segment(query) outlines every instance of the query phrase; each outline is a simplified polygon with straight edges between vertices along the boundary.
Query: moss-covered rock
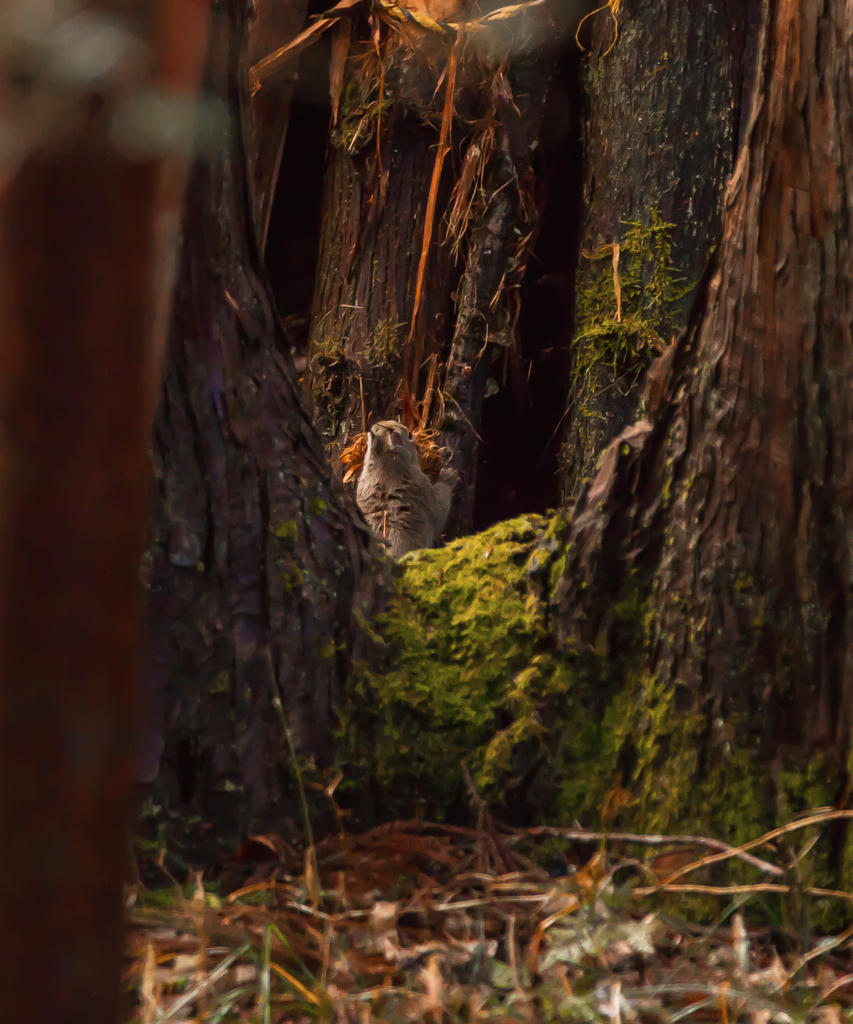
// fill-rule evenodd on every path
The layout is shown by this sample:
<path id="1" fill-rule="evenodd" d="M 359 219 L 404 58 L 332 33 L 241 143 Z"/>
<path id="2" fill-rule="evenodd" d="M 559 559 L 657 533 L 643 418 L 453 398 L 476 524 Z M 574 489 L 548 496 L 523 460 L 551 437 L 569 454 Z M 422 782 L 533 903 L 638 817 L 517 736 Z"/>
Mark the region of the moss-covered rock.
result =
<path id="1" fill-rule="evenodd" d="M 564 521 L 529 516 L 505 522 L 482 534 L 456 541 L 441 549 L 416 552 L 404 558 L 400 592 L 376 626 L 385 646 L 384 671 L 357 666 L 342 714 L 341 740 L 344 756 L 359 777 L 366 771 L 385 793 L 397 794 L 410 814 L 415 800 L 426 800 L 430 813 L 444 817 L 460 797 L 462 784 L 461 760 L 466 758 L 478 788 L 496 805 L 511 801 L 520 781 L 542 763 L 547 743 L 554 738 L 551 723 L 572 721 L 576 711 L 575 681 L 570 663 L 556 653 L 548 626 L 548 575 L 552 560 L 559 555 Z"/>
<path id="2" fill-rule="evenodd" d="M 376 664 L 356 664 L 340 712 L 339 753 L 352 783 L 365 777 L 402 813 L 412 813 L 416 802 L 425 800 L 432 815 L 445 817 L 463 794 L 462 759 L 466 760 L 478 789 L 496 810 L 509 806 L 545 821 L 582 819 L 589 827 L 618 820 L 621 826 L 651 832 L 710 830 L 737 843 L 777 819 L 830 799 L 831 773 L 813 762 L 770 771 L 755 751 L 744 746 L 756 723 L 715 722 L 710 739 L 707 714 L 690 693 L 675 693 L 648 671 L 646 652 L 647 609 L 638 594 L 614 608 L 614 624 L 591 652 L 557 651 L 550 627 L 550 592 L 565 567 L 567 520 L 526 516 L 437 549 L 414 552 L 402 559 L 399 591 L 374 627 L 383 653 Z"/>

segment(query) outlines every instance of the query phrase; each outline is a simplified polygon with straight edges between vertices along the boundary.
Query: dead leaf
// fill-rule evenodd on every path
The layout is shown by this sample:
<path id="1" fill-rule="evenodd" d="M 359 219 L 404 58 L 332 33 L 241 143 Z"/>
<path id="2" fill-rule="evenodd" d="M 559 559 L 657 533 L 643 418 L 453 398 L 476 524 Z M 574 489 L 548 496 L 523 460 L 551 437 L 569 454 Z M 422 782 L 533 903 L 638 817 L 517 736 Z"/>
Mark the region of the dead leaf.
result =
<path id="1" fill-rule="evenodd" d="M 433 955 L 429 960 L 425 968 L 419 973 L 426 991 L 421 1003 L 423 1011 L 432 1014 L 437 1024 L 442 1020 L 444 1004 L 444 984 L 440 967 L 440 959 L 439 955 Z"/>
<path id="2" fill-rule="evenodd" d="M 157 998 L 155 982 L 156 960 L 153 942 L 147 943 L 145 962 L 140 990 L 142 1005 L 142 1024 L 151 1024 L 159 1013 L 159 1007 Z"/>

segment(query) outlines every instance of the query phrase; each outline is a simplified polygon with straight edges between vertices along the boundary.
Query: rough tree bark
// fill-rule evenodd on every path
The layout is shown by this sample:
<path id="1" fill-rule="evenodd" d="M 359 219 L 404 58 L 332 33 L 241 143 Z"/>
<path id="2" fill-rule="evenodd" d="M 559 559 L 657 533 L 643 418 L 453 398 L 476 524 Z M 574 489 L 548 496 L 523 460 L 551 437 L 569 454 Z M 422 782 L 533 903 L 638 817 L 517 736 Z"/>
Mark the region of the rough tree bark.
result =
<path id="1" fill-rule="evenodd" d="M 172 1 L 160 4 L 101 3 L 65 26 L 75 51 L 103 56 L 103 18 L 133 14 L 134 36 L 111 33 L 108 67 L 89 64 L 90 80 L 55 76 L 65 58 L 46 33 L 34 63 L 2 66 L 0 112 L 4 136 L 0 276 L 2 410 L 0 582 L 0 812 L 4 839 L 0 851 L 0 915 L 7 924 L 0 942 L 0 980 L 5 1018 L 104 1024 L 118 1018 L 123 937 L 121 893 L 128 866 L 126 833 L 134 762 L 142 616 L 138 579 L 145 511 L 146 452 L 159 370 L 156 336 L 169 300 L 172 259 L 186 161 L 117 149 L 114 125 L 126 128 L 136 99 L 153 90 L 183 111 L 198 87 L 204 52 L 206 6 Z M 151 67 L 130 60 L 141 41 L 151 49 Z M 25 60 L 29 50 L 4 38 L 3 62 L 13 53 Z M 0 31 L 13 33 L 15 27 L 3 17 Z M 19 167 L 5 166 L 10 156 L 22 158 Z"/>
<path id="2" fill-rule="evenodd" d="M 470 233 L 464 272 L 458 288 L 455 323 L 442 386 L 443 417 L 440 422 L 443 443 L 452 453 L 451 463 L 460 471 L 461 479 L 454 496 L 448 527 L 450 537 L 472 530 L 483 400 L 487 397 L 492 369 L 504 360 L 520 364 L 516 327 L 520 301 L 518 291 L 503 293 L 507 284 L 518 286 L 529 252 L 530 236 L 519 242 L 520 226 L 526 224 L 535 234 L 534 185 L 530 156 L 537 142 L 552 60 L 543 52 L 534 65 L 517 61 L 509 74 L 511 95 L 496 91 L 496 104 L 501 115 L 497 149 L 485 174 L 483 203 Z M 498 305 L 494 299 L 504 293 L 504 302 Z"/>
<path id="3" fill-rule="evenodd" d="M 719 237 L 722 196 L 736 156 L 744 70 L 750 73 L 746 39 L 754 44 L 758 31 L 746 34 L 748 0 L 690 5 L 631 0 L 620 7 L 618 32 L 607 10 L 597 13 L 585 78 L 588 110 L 585 131 L 585 200 L 587 212 L 578 271 L 573 366 L 564 449 L 564 494 L 573 499 L 594 472 L 603 448 L 636 416 L 645 368 L 684 324 L 694 288 Z M 621 246 L 615 257 L 620 293 L 616 295 L 613 244 Z"/>
<path id="4" fill-rule="evenodd" d="M 650 794 L 668 763 L 685 757 L 682 785 L 693 786 L 721 765 L 733 775 L 754 763 L 769 764 L 774 783 L 790 761 L 822 760 L 837 787 L 835 799 L 845 801 L 853 672 L 851 637 L 851 409 L 853 269 L 849 244 L 853 187 L 853 95 L 850 60 L 851 8 L 841 0 L 765 0 L 767 34 L 758 56 L 754 102 L 743 146 L 727 194 L 724 234 L 716 262 L 707 275 L 688 330 L 651 370 L 647 386 L 646 418 L 627 430 L 608 450 L 602 469 L 580 499 L 570 531 L 568 555 L 557 593 L 559 636 L 566 650 L 618 649 L 625 636 L 612 615 L 616 602 L 638 593 L 646 613 L 635 653 L 645 692 L 668 696 L 672 714 L 701 723 L 679 746 L 678 732 L 646 742 L 640 729 L 625 767 L 634 784 Z M 676 805 L 687 794 L 669 789 L 665 797 Z"/>
<path id="5" fill-rule="evenodd" d="M 419 416 L 438 430 L 462 476 L 448 533 L 470 531 L 478 436 L 483 400 L 489 386 L 493 352 L 516 357 L 517 285 L 523 271 L 536 214 L 531 165 L 553 54 L 541 41 L 558 34 L 538 9 L 506 27 L 457 41 L 410 26 L 390 32 L 373 22 L 382 57 L 373 59 L 374 42 L 351 41 L 352 24 L 339 26 L 332 57 L 333 105 L 341 107 L 327 174 L 321 247 L 312 319 L 310 361 L 316 415 L 333 453 L 376 418 Z M 432 175 L 440 156 L 443 120 L 449 155 L 435 183 Z M 430 232 L 429 256 L 421 269 L 425 230 Z M 455 87 L 448 106 L 447 84 L 452 74 Z M 436 211 L 430 226 L 430 187 Z M 454 256 L 452 242 L 458 243 L 461 260 Z M 516 32 L 514 51 L 506 33 Z"/>
<path id="6" fill-rule="evenodd" d="M 290 361 L 269 302 L 253 225 L 247 165 L 247 4 L 231 0 L 214 13 L 207 88 L 227 101 L 232 115 L 213 158 L 193 169 L 184 217 L 184 239 L 161 403 L 156 419 L 153 444 L 157 484 L 150 566 L 150 598 L 155 655 L 149 681 L 152 711 L 143 781 L 158 776 L 158 792 L 168 809 L 193 807 L 203 816 L 221 821 L 220 838 L 259 823 L 281 822 L 283 786 L 289 759 L 285 717 L 299 752 L 322 760 L 328 750 L 329 709 L 348 656 L 359 648 L 355 619 L 368 614 L 379 569 L 372 567 L 368 530 L 347 506 L 332 476 L 316 433 L 301 404 Z"/>

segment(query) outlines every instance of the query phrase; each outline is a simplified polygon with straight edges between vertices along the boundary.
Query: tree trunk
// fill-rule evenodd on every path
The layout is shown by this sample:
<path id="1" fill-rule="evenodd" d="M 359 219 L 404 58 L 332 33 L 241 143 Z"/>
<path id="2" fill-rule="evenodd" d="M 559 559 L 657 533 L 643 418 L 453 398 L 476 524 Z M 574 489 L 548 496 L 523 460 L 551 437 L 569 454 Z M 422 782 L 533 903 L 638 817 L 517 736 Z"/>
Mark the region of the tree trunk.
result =
<path id="1" fill-rule="evenodd" d="M 618 28 L 606 10 L 597 14 L 586 74 L 588 106 L 585 136 L 585 199 L 587 212 L 577 284 L 573 371 L 563 457 L 565 495 L 574 499 L 594 472 L 603 449 L 637 414 L 645 369 L 684 324 L 697 281 L 720 234 L 722 193 L 730 176 L 737 148 L 744 64 L 748 0 L 690 5 L 631 0 L 621 5 Z M 748 36 L 754 45 L 756 30 Z"/>
<path id="2" fill-rule="evenodd" d="M 828 780 L 830 799 L 846 800 L 852 685 L 850 533 L 853 414 L 849 383 L 853 372 L 850 211 L 853 170 L 849 41 L 853 28 L 850 7 L 840 0 L 766 0 L 768 30 L 759 54 L 750 124 L 727 194 L 724 232 L 719 254 L 703 282 L 689 329 L 649 372 L 645 418 L 609 447 L 603 467 L 579 502 L 569 534 L 569 552 L 557 593 L 559 637 L 566 651 L 624 650 L 625 632 L 612 610 L 633 595 L 643 610 L 642 625 L 633 635 L 636 689 L 650 710 L 634 714 L 637 727 L 622 749 L 626 784 L 662 811 L 724 798 L 726 787 L 741 786 L 744 800 L 766 805 L 767 765 L 778 796 L 785 791 L 785 770 L 811 761 L 815 775 Z M 699 782 L 717 778 L 717 784 L 702 797 Z"/>
<path id="3" fill-rule="evenodd" d="M 126 829 L 135 756 L 141 616 L 138 569 L 144 539 L 146 453 L 159 368 L 157 335 L 169 297 L 175 225 L 181 204 L 185 160 L 117 151 L 111 126 L 125 127 L 139 91 L 183 108 L 197 90 L 203 59 L 206 13 L 193 2 L 134 5 L 141 39 L 119 35 L 114 22 L 108 22 L 117 55 L 112 75 L 94 73 L 89 81 L 52 78 L 49 41 L 23 77 L 4 64 L 0 96 L 4 138 L 0 291 L 2 407 L 0 598 L 0 916 L 6 924 L 0 944 L 3 1019 L 104 1024 L 118 1019 L 123 938 L 121 889 L 128 869 Z M 129 5 L 105 3 L 63 26 L 85 54 L 105 37 L 100 19 L 126 12 Z M 155 57 L 151 75 L 123 60 L 143 42 Z M 3 20 L 4 45 L 15 27 Z M 18 168 L 4 165 L 10 157 L 23 157 Z"/>
<path id="4" fill-rule="evenodd" d="M 340 116 L 327 172 L 321 247 L 312 317 L 310 363 L 316 415 L 334 453 L 376 419 L 399 418 L 436 427 L 462 476 L 448 533 L 470 531 L 483 398 L 493 389 L 492 363 L 518 358 L 516 289 L 524 270 L 536 217 L 532 159 L 554 54 L 542 45 L 543 21 L 530 14 L 494 28 L 453 44 L 440 35 L 409 27 L 389 33 L 373 21 L 379 43 L 350 41 L 360 24 L 339 26 L 332 57 L 333 107 L 340 101 Z M 507 32 L 516 32 L 516 50 L 509 46 Z"/>
<path id="5" fill-rule="evenodd" d="M 532 235 L 536 228 L 532 197 L 536 194 L 530 158 L 536 144 L 553 62 L 543 54 L 536 64 L 517 62 L 509 72 L 510 96 L 498 94 L 501 123 L 497 148 L 488 168 L 483 191 L 485 200 L 470 233 L 465 269 L 458 291 L 455 328 L 445 370 L 442 396 L 444 416 L 441 422 L 443 443 L 453 452 L 452 463 L 462 474 L 448 524 L 450 536 L 468 533 L 473 527 L 478 453 L 484 400 L 497 383 L 490 375 L 493 368 L 510 362 L 515 370 L 521 362 L 517 327 L 520 310 L 519 287 L 531 247 L 530 234 L 520 242 L 520 226 L 526 225 Z M 497 306 L 494 299 L 503 294 L 505 302 Z"/>
<path id="6" fill-rule="evenodd" d="M 155 651 L 149 687 L 152 708 L 144 780 L 159 774 L 158 791 L 168 809 L 189 808 L 220 822 L 219 839 L 261 823 L 280 822 L 289 760 L 286 720 L 298 751 L 321 761 L 328 753 L 330 707 L 349 657 L 360 648 L 355 620 L 370 615 L 379 569 L 371 568 L 369 532 L 333 481 L 319 439 L 302 406 L 290 360 L 268 298 L 253 223 L 247 159 L 246 4 L 232 0 L 214 17 L 207 83 L 210 91 L 228 102 L 232 115 L 214 157 L 193 170 L 184 217 L 184 240 L 162 397 L 153 435 L 157 485 L 150 576 L 152 627 Z"/>

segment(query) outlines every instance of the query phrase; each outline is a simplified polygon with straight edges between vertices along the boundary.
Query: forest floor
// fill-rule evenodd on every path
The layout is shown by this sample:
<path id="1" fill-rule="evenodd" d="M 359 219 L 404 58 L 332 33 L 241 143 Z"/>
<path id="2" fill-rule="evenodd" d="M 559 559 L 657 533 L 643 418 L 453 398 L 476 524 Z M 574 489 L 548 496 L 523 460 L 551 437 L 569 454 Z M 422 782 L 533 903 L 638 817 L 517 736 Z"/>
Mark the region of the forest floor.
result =
<path id="1" fill-rule="evenodd" d="M 689 1021 L 762 1024 L 836 1024 L 853 1019 L 853 927 L 831 937 L 810 935 L 806 923 L 816 895 L 796 884 L 798 858 L 784 869 L 778 839 L 784 828 L 736 849 L 703 837 L 598 835 L 577 829 L 506 829 L 487 819 L 474 829 L 410 821 L 387 824 L 362 835 L 340 834 L 301 850 L 274 836 L 256 836 L 235 853 L 232 864 L 190 874 L 187 885 L 177 883 L 162 852 L 139 854 L 138 865 L 147 879 L 159 872 L 171 885 L 158 889 L 138 883 L 127 890 L 129 932 L 125 976 L 126 1020 L 147 1024 L 194 1022 L 420 1022 L 456 1024 L 478 1021 L 585 1021 L 611 1024 Z M 731 887 L 661 884 L 675 872 L 695 883 L 713 860 L 746 862 L 773 881 Z M 848 893 L 828 893 L 818 899 L 853 899 Z M 802 819 L 788 827 L 803 836 Z M 817 834 L 814 828 L 804 850 L 813 848 Z"/>

